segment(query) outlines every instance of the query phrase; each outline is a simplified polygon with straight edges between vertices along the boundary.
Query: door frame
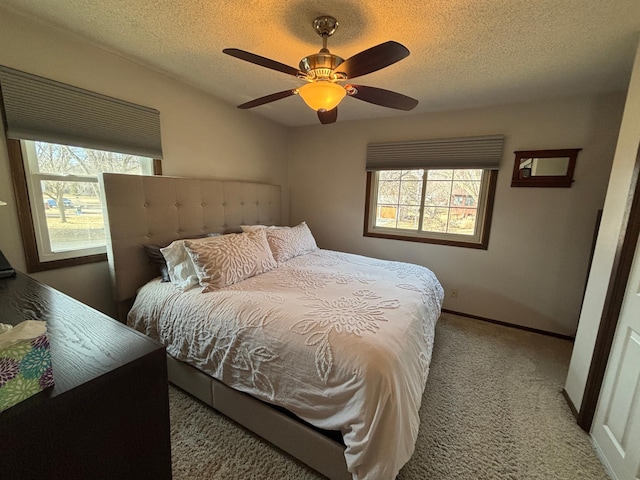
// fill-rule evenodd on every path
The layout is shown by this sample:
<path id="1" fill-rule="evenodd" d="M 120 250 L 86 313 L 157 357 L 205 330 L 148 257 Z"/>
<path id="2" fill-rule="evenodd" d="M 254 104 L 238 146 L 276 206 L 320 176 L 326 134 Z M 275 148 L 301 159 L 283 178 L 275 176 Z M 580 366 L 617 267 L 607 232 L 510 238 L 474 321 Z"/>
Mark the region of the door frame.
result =
<path id="1" fill-rule="evenodd" d="M 632 174 L 630 187 L 617 245 L 609 283 L 603 309 L 582 401 L 577 417 L 577 424 L 586 431 L 590 432 L 594 417 L 619 318 L 625 293 L 638 240 L 640 236 L 640 184 L 639 180 L 640 166 L 640 147 L 639 145 Z"/>

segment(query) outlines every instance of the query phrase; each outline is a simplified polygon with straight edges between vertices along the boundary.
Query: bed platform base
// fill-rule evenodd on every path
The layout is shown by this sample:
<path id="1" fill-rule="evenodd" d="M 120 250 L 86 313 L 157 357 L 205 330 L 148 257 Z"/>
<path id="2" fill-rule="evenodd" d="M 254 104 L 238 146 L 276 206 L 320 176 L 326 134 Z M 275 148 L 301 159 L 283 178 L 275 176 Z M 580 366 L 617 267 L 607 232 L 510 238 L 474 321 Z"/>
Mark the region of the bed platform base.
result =
<path id="1" fill-rule="evenodd" d="M 242 392 L 236 391 L 192 366 L 167 355 L 167 361 L 169 381 L 266 440 L 332 480 L 349 480 L 353 477 L 347 471 L 344 455 L 344 445 L 296 419 L 292 418 L 270 405 Z"/>

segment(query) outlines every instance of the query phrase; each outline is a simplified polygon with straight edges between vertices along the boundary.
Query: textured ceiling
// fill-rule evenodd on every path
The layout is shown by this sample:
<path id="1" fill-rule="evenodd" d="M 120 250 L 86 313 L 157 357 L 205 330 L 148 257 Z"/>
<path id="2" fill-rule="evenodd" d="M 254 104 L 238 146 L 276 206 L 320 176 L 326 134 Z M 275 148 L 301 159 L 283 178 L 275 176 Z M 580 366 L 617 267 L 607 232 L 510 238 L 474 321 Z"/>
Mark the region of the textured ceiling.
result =
<path id="1" fill-rule="evenodd" d="M 409 114 L 534 100 L 566 95 L 621 90 L 627 86 L 640 28 L 640 0 L 633 0 L 189 0 L 0 0 L 0 6 L 86 37 L 95 44 L 198 87 L 233 105 L 301 85 L 298 79 L 224 55 L 222 48 L 235 47 L 296 67 L 302 57 L 320 50 L 321 40 L 310 26 L 318 15 L 336 16 L 340 27 L 329 40 L 329 50 L 345 59 L 368 48 L 391 39 L 401 43 L 411 51 L 411 56 L 385 69 L 358 78 L 357 83 L 396 91 L 415 98 L 421 103 Z M 318 123 L 316 116 L 297 95 L 246 111 L 246 115 L 262 115 L 290 127 Z M 340 105 L 338 121 L 408 114 L 347 97 Z"/>

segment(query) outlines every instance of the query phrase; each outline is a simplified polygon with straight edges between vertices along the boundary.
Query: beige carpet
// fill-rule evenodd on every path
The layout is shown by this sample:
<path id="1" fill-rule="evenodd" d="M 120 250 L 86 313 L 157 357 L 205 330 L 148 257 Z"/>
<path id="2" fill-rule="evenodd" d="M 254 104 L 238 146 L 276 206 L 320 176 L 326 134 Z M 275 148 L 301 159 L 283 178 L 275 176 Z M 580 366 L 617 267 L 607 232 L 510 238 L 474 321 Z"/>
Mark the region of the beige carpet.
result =
<path id="1" fill-rule="evenodd" d="M 443 313 L 438 323 L 433 358 L 420 413 L 421 425 L 415 453 L 399 474 L 398 480 L 521 479 L 595 480 L 608 478 L 597 458 L 587 434 L 578 427 L 561 393 L 571 352 L 571 343 L 564 340 Z M 172 449 L 174 480 L 222 479 L 318 479 L 323 478 L 295 460 L 176 388 L 170 389 Z"/>

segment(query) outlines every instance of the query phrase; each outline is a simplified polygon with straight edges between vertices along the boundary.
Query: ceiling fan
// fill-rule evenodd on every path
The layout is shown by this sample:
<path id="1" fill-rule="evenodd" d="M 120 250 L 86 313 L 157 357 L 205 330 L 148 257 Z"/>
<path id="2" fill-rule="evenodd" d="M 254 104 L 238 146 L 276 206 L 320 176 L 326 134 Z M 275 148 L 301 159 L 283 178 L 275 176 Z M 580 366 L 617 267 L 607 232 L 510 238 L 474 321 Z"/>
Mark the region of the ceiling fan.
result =
<path id="1" fill-rule="evenodd" d="M 318 118 L 322 124 L 334 123 L 337 119 L 337 106 L 344 97 L 348 96 L 377 105 L 407 111 L 412 109 L 418 104 L 418 100 L 399 93 L 379 88 L 352 84 L 340 85 L 345 81 L 380 70 L 401 60 L 410 54 L 409 50 L 398 42 L 388 41 L 363 51 L 345 60 L 329 51 L 327 47 L 327 40 L 335 31 L 338 26 L 337 20 L 329 16 L 316 17 L 313 24 L 316 33 L 322 37 L 323 45 L 319 53 L 310 55 L 301 60 L 297 69 L 273 60 L 235 48 L 224 49 L 222 53 L 274 70 L 297 77 L 308 82 L 300 87 L 271 94 L 239 105 L 239 109 L 248 109 L 298 94 L 310 108 L 317 111 Z"/>

